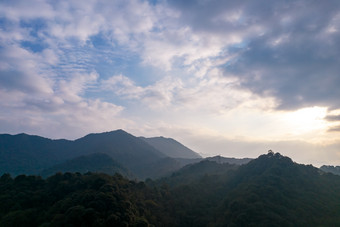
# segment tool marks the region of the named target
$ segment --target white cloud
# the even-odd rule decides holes
[[[92,85],[90,84],[96,83],[97,80],[99,76],[97,73],[93,72],[94,73],[86,74],[77,74],[70,76],[69,76],[67,80],[60,80],[59,83],[58,89],[56,93],[62,97],[65,100],[69,102],[77,102],[81,100],[82,100],[82,96],[85,91]]]
[[[53,138],[65,138],[74,139],[92,132],[100,132],[114,130],[118,128],[126,128],[132,123],[119,115],[124,108],[110,103],[97,100],[80,100],[75,103],[66,102],[60,98],[56,97],[43,100],[25,100],[24,104],[20,106],[10,107],[6,106],[8,113],[2,113],[0,117],[1,126],[1,133],[15,133],[24,132],[32,134],[37,134]],[[4,108],[4,105],[0,105],[1,109]]]
[[[155,109],[167,107],[167,108],[173,105],[174,97],[173,97],[177,90],[181,88],[181,81],[167,77],[155,83],[155,84],[144,87],[138,86],[130,79],[122,75],[113,76],[106,80],[101,81],[103,89],[109,90],[113,92],[124,99],[132,99],[137,101],[137,102],[141,101],[149,107]]]
[[[16,45],[10,45],[3,47],[0,56],[1,74],[0,81],[1,81],[0,85],[3,89],[14,90],[24,90],[28,92],[49,94],[53,92],[52,90],[53,82],[47,76],[43,74],[43,70],[45,66],[44,59],[39,55],[34,54]]]
[[[34,19],[38,18],[49,19],[53,18],[55,15],[53,8],[47,1],[43,0],[37,0],[31,1],[19,0],[17,1],[2,1],[1,4],[0,10],[0,14],[9,19],[17,22],[21,20],[27,20]]]

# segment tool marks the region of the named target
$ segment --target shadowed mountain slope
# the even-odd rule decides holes
[[[200,155],[185,146],[174,139],[161,137],[153,137],[151,138],[139,137],[155,148],[167,156],[173,158],[180,158],[191,159],[202,158]]]
[[[49,166],[64,160],[74,157],[70,152],[73,142],[66,140],[53,140],[41,137],[24,134],[13,135],[3,134],[0,137],[0,173],[8,172],[14,175],[25,173],[26,174],[36,174]]]
[[[130,170],[136,176],[142,179],[148,177],[153,177],[159,174],[158,169],[149,169],[152,168],[161,167],[159,163],[166,163],[171,170],[178,169],[176,161],[169,161],[165,155],[143,140],[132,135],[122,130],[115,131],[95,134],[90,134],[74,141],[62,140],[52,140],[37,136],[33,136],[24,134],[14,135],[10,135],[6,134],[0,135],[0,173],[9,173],[14,175],[23,174],[37,174],[50,167],[81,156],[97,153],[108,154],[111,158]],[[163,169],[162,172],[168,172]]]
[[[320,171],[321,170],[327,173],[331,173],[336,175],[340,175],[340,166],[339,166],[324,165],[320,167]]]
[[[133,175],[128,170],[118,163],[112,159],[109,155],[101,153],[95,153],[90,155],[82,156],[78,157],[53,166],[41,172],[42,177],[47,177],[60,172],[64,173],[69,172],[73,172],[73,173],[77,172],[81,173],[94,172],[103,173],[111,175],[118,173],[124,176],[129,178],[133,178]]]
[[[207,159],[205,160],[214,161],[218,163],[226,163],[240,165],[246,164],[252,160],[251,158],[228,158],[220,156],[213,156],[215,157],[211,157],[205,158]]]

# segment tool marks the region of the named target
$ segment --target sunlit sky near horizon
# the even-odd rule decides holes
[[[247,1],[191,0],[182,1],[96,0],[73,1],[59,0],[8,1],[0,0],[0,133],[16,134],[21,132],[52,138],[76,139],[87,134],[122,129],[136,136],[160,136],[171,137],[204,156],[221,155],[228,157],[256,157],[270,149],[288,156],[298,162],[319,166],[323,164],[340,165],[340,0],[314,1],[307,0]]]

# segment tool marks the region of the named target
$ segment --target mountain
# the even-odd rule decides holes
[[[147,182],[152,186],[165,187],[162,185],[169,185],[169,196],[165,206],[176,207],[168,215],[176,220],[176,226],[337,226],[340,222],[340,177],[330,174],[324,174],[311,165],[304,165],[295,163],[289,158],[276,153],[270,153],[261,156],[243,165],[232,168],[225,168],[216,166],[221,164],[205,161],[185,167],[166,178],[153,182]]]
[[[238,169],[239,166],[235,164],[223,163],[219,163],[205,159],[201,161],[191,164],[189,164],[174,172],[169,176],[158,179],[153,183],[159,185],[166,184],[173,188],[182,185],[187,185],[201,179],[201,178],[214,176],[214,177],[228,173],[230,171]]]
[[[155,170],[151,171],[150,166],[155,163],[166,157],[165,155],[141,139],[130,134],[122,130],[116,130],[116,131],[94,134],[90,134],[82,138],[78,139],[74,141],[74,146],[73,153],[79,155],[89,154],[98,152],[107,154],[127,168],[134,174],[138,177],[142,179],[154,176],[150,176],[150,173],[158,171]]]
[[[340,175],[340,166],[338,166],[324,165],[320,167],[321,170],[327,173],[331,173],[336,175]]]
[[[155,148],[167,156],[172,158],[176,158],[193,159],[202,158],[200,155],[183,145],[177,141],[171,138],[157,137],[153,137],[151,138],[139,137]]]
[[[41,172],[40,175],[46,177],[53,175],[59,172],[73,172],[73,173],[77,172],[81,173],[94,172],[98,172],[105,173],[111,175],[118,173],[124,176],[129,178],[133,178],[133,175],[128,170],[118,163],[112,159],[109,155],[101,153],[95,153],[90,155],[82,156],[78,157],[53,166]]]
[[[310,165],[297,164],[288,157],[273,152],[260,156],[243,165],[235,165],[205,160],[185,167],[170,176],[154,181],[149,179],[145,182],[139,182],[135,180],[129,180],[118,174],[111,176],[100,173],[88,173],[84,174],[74,173],[58,173],[46,179],[36,176],[19,175],[13,178],[8,174],[0,176],[0,226],[184,226],[328,226],[339,226],[340,220],[340,176],[326,173]]]
[[[310,165],[305,165],[294,163],[290,158],[283,156],[278,153],[268,153],[267,155],[263,155],[245,165],[241,166],[235,173],[228,183],[229,193],[225,196],[223,204],[219,211],[221,215],[217,221],[215,222],[216,226],[242,226],[246,225],[281,226],[335,226],[340,224],[340,178],[335,176],[322,174],[318,169]]]
[[[53,140],[41,137],[23,134],[14,135],[2,134],[0,136],[0,173],[10,173],[16,175],[24,173],[27,174],[35,174],[52,165],[72,157],[72,154],[69,152],[72,145],[72,141],[62,140]]]
[[[242,165],[246,164],[252,160],[251,158],[240,158],[242,159],[234,158],[228,158],[220,156],[216,156],[212,157],[205,158],[205,159],[210,161],[214,161],[218,163],[227,163],[231,164]]]
[[[51,167],[82,156],[86,156],[91,154],[100,153],[108,155],[115,161],[119,163],[130,171],[138,178],[143,179],[149,177],[153,178],[178,169],[183,166],[177,160],[172,160],[167,156],[145,141],[122,130],[117,130],[110,132],[91,134],[73,141],[65,140],[53,140],[41,137],[24,134],[14,135],[10,135],[6,134],[0,135],[0,174],[5,173],[9,173],[14,175],[25,174],[38,174]]]

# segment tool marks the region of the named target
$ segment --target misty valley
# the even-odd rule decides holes
[[[158,226],[340,226],[340,166],[324,166],[317,168],[311,165],[298,164],[286,156],[270,151],[254,159],[246,158],[240,159],[217,156],[205,158],[173,139],[161,137],[146,138],[134,136],[122,130],[103,133],[91,134],[76,140],[55,140],[24,134],[12,135],[0,134],[0,226]]]

